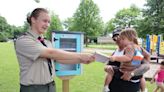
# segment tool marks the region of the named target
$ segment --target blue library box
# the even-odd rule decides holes
[[[61,31],[53,31],[52,34],[52,39],[53,47],[55,48],[59,48],[66,51],[75,52],[81,52],[83,48],[84,37],[83,33],[79,32],[75,32]],[[56,62],[55,61],[55,66],[56,74],[57,76],[61,76],[76,75],[80,75],[82,70],[82,68],[81,64],[63,64]]]

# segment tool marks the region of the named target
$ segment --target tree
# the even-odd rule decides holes
[[[10,29],[10,25],[9,25],[4,17],[0,16],[0,42],[4,42],[7,41],[7,40],[10,35],[9,33],[8,33]]]
[[[17,38],[22,35],[29,30],[29,27],[27,30],[25,25],[27,25],[28,24],[24,24],[24,26],[18,26],[20,27],[12,26],[12,28],[13,34],[12,32],[14,40],[16,38]]]
[[[72,21],[74,21],[73,16],[72,18],[68,18],[64,21],[63,26],[64,24],[65,29],[70,30],[74,30],[73,26],[74,22]]]
[[[114,23],[115,19],[113,18],[111,19],[109,19],[111,20],[107,22],[105,26],[105,33],[106,35],[111,32],[115,29],[117,25],[115,24]]]
[[[50,40],[51,40],[52,36],[51,33],[52,35],[52,31],[56,30],[60,31],[58,30],[63,30],[62,24],[61,24],[60,20],[57,15],[55,15],[52,11],[51,15],[51,19],[50,28],[49,26],[48,30],[46,34],[46,38]]]
[[[8,24],[6,20],[4,17],[0,16],[0,32],[5,32],[6,28],[7,30]]]
[[[115,18],[112,19],[107,22],[105,30],[108,32],[110,32],[114,30],[116,28],[122,28],[129,27],[133,27],[137,29],[139,25],[139,21],[142,19],[142,15],[141,10],[137,7],[135,6],[137,5],[132,5],[128,8],[126,8],[122,9],[116,13]],[[137,32],[139,32],[138,29]]]
[[[142,29],[142,32],[149,31],[148,33],[150,34],[154,34],[158,35],[159,34],[163,34],[164,36],[163,32],[164,28],[164,1],[162,0],[147,0],[147,3],[145,5],[145,9],[143,9],[144,22],[147,22],[145,23],[141,23],[144,25],[141,25],[141,28],[143,28],[142,26],[146,27],[147,28],[148,28],[148,30],[146,29]]]
[[[25,32],[30,29],[30,24],[26,21],[25,21],[23,26],[23,30],[21,31]]]
[[[103,35],[104,31],[103,30],[103,23],[102,19],[99,14],[99,9],[97,5],[92,1],[94,0],[82,0],[78,8],[71,19],[72,20],[66,21],[70,23],[71,23],[68,28],[69,29],[71,30],[69,31],[77,31],[84,32],[85,34],[86,40],[88,40],[88,37],[93,37],[101,35]]]
[[[140,9],[134,5],[131,5],[131,7],[126,9],[125,8],[116,13],[115,21],[115,25],[123,27],[129,27],[137,25],[136,24],[137,19],[138,21],[138,16],[140,16]]]

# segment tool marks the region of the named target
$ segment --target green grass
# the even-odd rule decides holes
[[[153,92],[153,91],[156,87],[155,83],[151,84],[150,81],[147,81],[146,85],[148,89],[148,92]]]
[[[18,87],[19,89],[19,68],[15,53],[13,45],[10,43],[0,43],[0,92],[19,92],[18,89],[19,91]]]
[[[117,45],[113,44],[89,44],[87,48],[95,48],[102,49],[115,50],[117,47]]]
[[[0,92],[19,92],[19,66],[16,57],[13,45],[12,43],[0,43]],[[104,68],[104,64],[96,62],[88,65],[83,65],[83,71],[81,75],[77,76],[70,80],[70,92],[101,92],[104,80],[105,75]],[[55,78],[54,78],[56,82],[57,92],[62,92],[62,81],[57,77]],[[153,85],[148,82],[147,81],[147,86],[149,90],[149,92],[152,92],[153,88],[155,88],[155,87],[154,83]]]
[[[70,81],[70,92],[101,92],[103,82],[104,76],[105,73],[103,72],[104,66],[104,64],[98,63],[93,63],[89,65],[82,65],[84,66],[83,68],[83,72],[80,76],[76,76],[72,79]],[[56,82],[57,84],[57,92],[62,92],[61,90],[62,86],[61,85],[61,81],[58,77]]]

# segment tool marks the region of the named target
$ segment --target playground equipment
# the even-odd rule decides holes
[[[59,48],[67,51],[76,52],[81,52],[83,48],[83,33],[77,32],[60,31],[53,31],[52,34],[52,39],[53,47],[55,48]],[[80,75],[82,71],[82,69],[81,64],[63,64],[56,62],[55,63],[56,76],[60,78],[62,81],[62,88],[63,92],[69,92],[69,80],[73,78],[76,75]]]
[[[147,35],[146,38],[146,49],[150,54],[151,52],[151,58],[152,60],[156,59],[158,64],[159,59],[164,59],[164,41],[162,41],[162,36],[160,35]]]

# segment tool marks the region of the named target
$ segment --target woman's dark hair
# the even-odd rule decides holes
[[[164,61],[161,61],[161,65],[164,65]]]
[[[34,9],[30,15],[30,16],[27,17],[27,21],[30,25],[31,27],[31,19],[33,16],[36,20],[37,19],[40,13],[40,12],[44,12],[48,13],[48,10],[47,10],[43,8],[37,8],[35,9]]]

